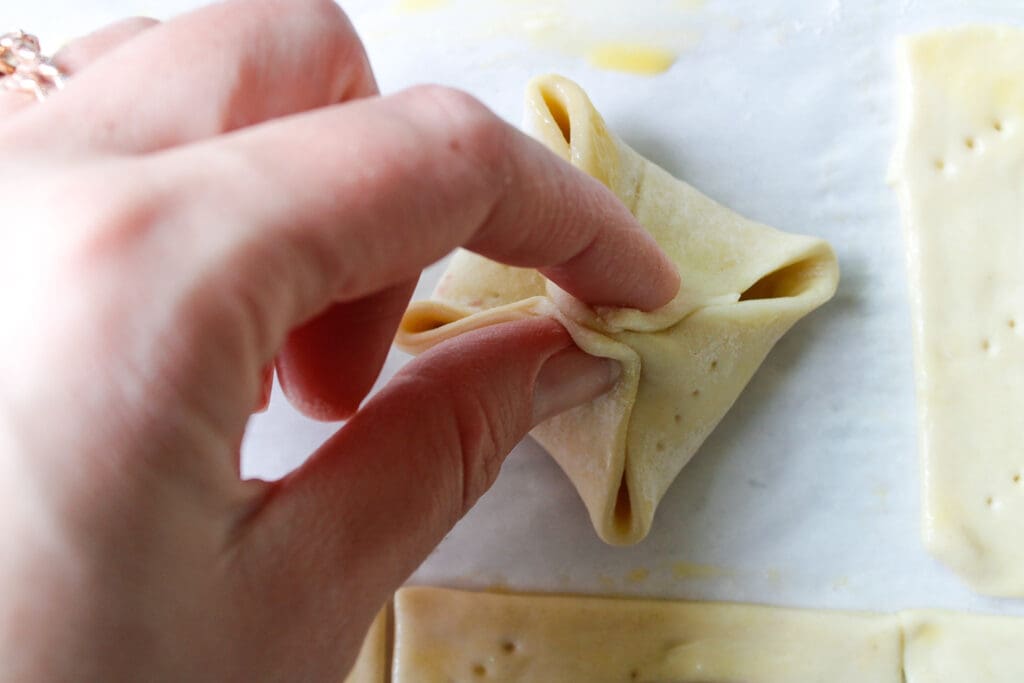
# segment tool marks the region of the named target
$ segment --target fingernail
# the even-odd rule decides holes
[[[534,388],[533,421],[535,425],[569,409],[590,401],[607,392],[616,384],[622,373],[621,365],[617,360],[591,356],[574,347],[560,352],[548,359],[538,375]]]

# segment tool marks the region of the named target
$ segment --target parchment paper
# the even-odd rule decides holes
[[[895,129],[893,39],[901,33],[967,22],[1024,23],[1024,5],[1012,1],[670,0],[591,1],[467,0],[402,2],[343,1],[363,36],[385,93],[425,80],[465,88],[513,123],[521,120],[523,86],[532,75],[555,70],[576,80],[587,90],[612,129],[636,149],[723,203],[773,227],[825,236],[838,251],[843,275],[837,298],[797,326],[779,343],[733,409],[668,492],[648,539],[633,548],[611,548],[597,540],[574,489],[541,448],[528,439],[511,454],[495,486],[415,574],[413,582],[458,586],[732,600],[811,607],[888,610],[924,606],[1024,615],[1024,602],[979,598],[924,551],[919,538],[919,502],[914,393],[903,239],[894,195],[885,184]],[[269,412],[253,419],[244,450],[246,474],[276,478],[298,464],[338,426],[311,423],[295,414],[277,391]],[[148,13],[164,17],[195,3],[179,1],[80,3],[49,1],[4,3],[4,15],[58,43],[95,24],[126,14]],[[615,39],[667,47],[680,55],[669,73],[651,77],[608,72],[589,67],[581,54],[596,41]],[[427,297],[441,269],[435,265],[422,277],[417,296]],[[393,351],[381,379],[385,382],[407,358]]]

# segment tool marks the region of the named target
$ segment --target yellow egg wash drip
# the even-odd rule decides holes
[[[684,562],[676,562],[673,566],[673,575],[678,579],[707,579],[724,577],[729,576],[730,572],[723,568],[712,565]]]
[[[632,583],[640,583],[648,579],[650,575],[650,571],[642,566],[631,571],[627,575],[627,580]]]
[[[401,0],[398,4],[398,10],[412,12],[434,10],[449,4],[450,0]]]
[[[597,68],[644,75],[654,75],[662,73],[668,70],[676,60],[676,54],[666,49],[638,44],[626,43],[604,43],[591,48],[586,54],[587,61]]]

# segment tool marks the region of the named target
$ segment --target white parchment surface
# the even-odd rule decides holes
[[[367,45],[383,92],[391,92],[424,81],[466,88],[513,123],[521,120],[523,86],[532,75],[555,70],[580,82],[614,131],[637,150],[727,206],[781,229],[824,236],[836,247],[843,273],[836,299],[795,327],[776,347],[728,416],[670,488],[647,540],[631,548],[612,548],[598,540],[573,487],[540,447],[528,439],[508,458],[497,483],[416,573],[413,581],[448,585],[733,600],[811,607],[891,610],[927,606],[1024,615],[1024,602],[979,598],[925,552],[919,539],[919,500],[913,377],[903,240],[895,198],[885,181],[895,131],[894,38],[901,33],[968,22],[1024,23],[1024,4],[1007,0],[830,0],[479,0],[391,1],[343,1]],[[122,14],[170,15],[199,3],[182,0],[3,2],[2,16],[55,44]],[[247,475],[278,477],[301,461],[338,426],[311,423],[295,413],[277,391],[269,412],[253,419],[244,450]],[[598,70],[582,57],[588,46],[612,39],[672,49],[679,59],[664,75],[641,76]],[[427,297],[442,268],[436,265],[423,276],[417,295]],[[380,381],[386,381],[408,358],[393,351]]]

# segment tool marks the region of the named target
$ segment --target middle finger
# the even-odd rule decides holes
[[[133,17],[110,24],[74,40],[57,52],[52,60],[66,79],[82,73],[91,64],[104,55],[135,37],[144,31],[159,23],[155,20],[143,17]],[[21,91],[0,91],[0,119],[8,119],[13,115],[37,103],[34,94]]]
[[[346,15],[330,0],[230,0],[182,16],[145,32],[119,50],[117,60],[105,60],[68,83],[63,92],[38,110],[38,115],[86,124],[63,127],[62,139],[73,147],[124,153],[146,153],[200,140],[266,120],[376,93],[376,85],[361,43]],[[31,145],[46,142],[32,139],[53,128],[34,122],[18,137]]]

